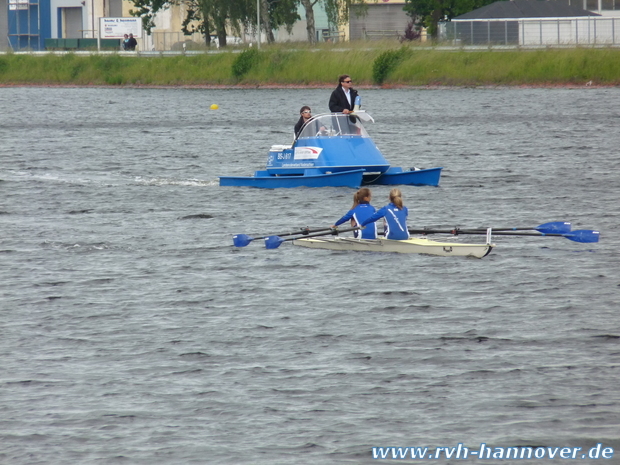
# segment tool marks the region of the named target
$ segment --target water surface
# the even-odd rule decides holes
[[[231,247],[234,233],[261,235],[301,227],[330,225],[349,208],[354,190],[346,188],[266,190],[218,187],[218,175],[246,175],[264,166],[269,145],[290,142],[300,106],[308,103],[317,113],[327,110],[328,90],[241,90],[0,88],[0,462],[14,464],[117,463],[140,464],[370,464],[372,446],[530,445],[620,448],[620,364],[618,200],[620,182],[618,89],[541,89],[363,90],[363,105],[377,119],[369,132],[393,166],[444,167],[440,188],[403,186],[411,227],[530,227],[550,221],[571,221],[574,229],[600,229],[601,243],[584,245],[561,238],[495,237],[496,249],[484,260],[311,250],[284,245],[268,252],[258,240],[242,250]],[[373,205],[385,204],[389,187],[375,187]]]

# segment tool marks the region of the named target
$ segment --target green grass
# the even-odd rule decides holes
[[[375,43],[362,42],[342,44],[322,44],[314,47],[304,44],[263,46],[260,52],[244,53],[229,51],[222,53],[180,56],[128,57],[117,54],[105,55],[44,55],[10,54],[0,55],[0,84],[11,85],[181,85],[283,85],[310,85],[333,86],[339,74],[351,74],[356,86],[382,84],[386,86],[402,85],[421,86],[435,85],[446,86],[531,85],[579,85],[591,81],[596,85],[620,85],[620,49],[611,48],[591,49],[587,48],[528,50],[438,50],[417,45],[404,48],[393,42]],[[398,51],[398,59],[389,58]]]

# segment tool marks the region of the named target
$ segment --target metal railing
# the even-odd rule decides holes
[[[403,31],[389,30],[369,30],[363,29],[363,36],[364,40],[371,40],[392,39],[398,39],[402,35]]]
[[[570,18],[513,19],[499,20],[488,20],[454,21],[441,23],[440,30],[440,39],[454,45],[499,45],[528,46],[545,45],[549,46],[608,45],[620,45],[620,18],[600,17],[576,17]]]
[[[327,30],[322,30],[322,37],[323,41],[328,42],[336,43],[345,41],[345,33],[340,31],[333,30],[329,30],[325,29]]]
[[[183,44],[186,43],[186,49],[197,48],[205,48],[206,44],[204,36],[200,33],[195,33],[191,35],[186,35],[181,32],[175,32],[153,31],[151,36],[152,44],[150,50],[161,51],[183,51]],[[215,48],[215,43],[211,45]],[[187,47],[188,42],[190,46]]]

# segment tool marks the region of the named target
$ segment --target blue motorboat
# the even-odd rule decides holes
[[[442,168],[419,169],[413,168],[406,170],[399,167],[391,167],[364,128],[362,121],[373,121],[372,117],[363,111],[350,115],[336,113],[317,115],[308,121],[292,145],[273,145],[269,152],[266,169],[255,172],[254,176],[220,176],[220,186],[243,186],[263,188],[324,187],[334,187],[343,186],[357,188],[363,185],[375,184],[384,185],[417,185],[438,186]]]

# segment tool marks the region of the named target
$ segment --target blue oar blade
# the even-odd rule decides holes
[[[285,240],[278,236],[267,236],[269,237],[265,237],[265,245],[267,249],[274,249],[279,247],[282,242]]]
[[[565,234],[571,231],[571,222],[550,222],[538,226],[533,229],[543,233],[548,234]]]
[[[570,240],[577,242],[586,243],[593,243],[599,241],[600,233],[599,231],[591,230],[578,230],[562,235]]]
[[[243,247],[247,246],[250,242],[254,240],[255,239],[250,236],[245,234],[240,234],[233,236],[233,242],[234,246],[239,247]]]

